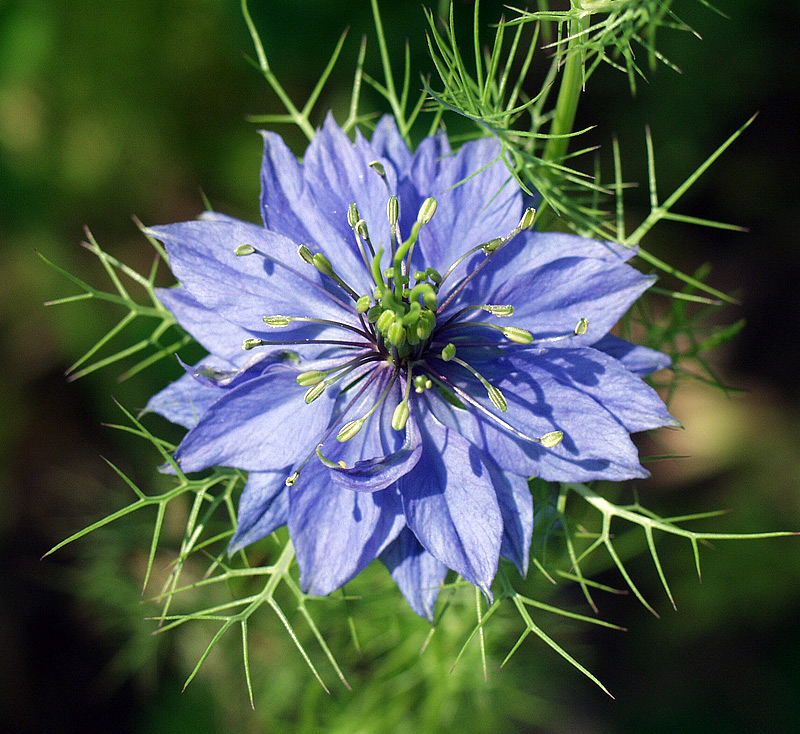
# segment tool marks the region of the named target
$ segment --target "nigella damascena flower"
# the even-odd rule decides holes
[[[152,400],[149,408],[190,429],[174,455],[186,473],[222,464],[251,472],[238,508],[238,525],[229,550],[240,549],[286,524],[298,558],[302,588],[321,596],[342,586],[378,556],[416,612],[431,619],[437,589],[449,567],[488,594],[501,555],[526,573],[534,520],[527,476],[569,482],[646,476],[628,434],[674,423],[658,396],[639,377],[669,363],[665,356],[607,334],[613,325],[652,281],[625,263],[634,250],[575,236],[528,231],[533,218],[493,139],[470,142],[453,154],[444,134],[426,138],[412,155],[389,117],[381,120],[370,141],[358,134],[353,144],[330,117],[309,146],[301,165],[276,134],[265,133],[261,205],[264,227],[217,215],[151,230],[166,246],[179,287],[159,294],[180,323],[211,355]]]

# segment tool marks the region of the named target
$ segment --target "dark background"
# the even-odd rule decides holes
[[[122,421],[112,397],[135,409],[180,371],[170,360],[121,385],[114,367],[69,384],[63,374],[122,314],[94,303],[43,309],[42,302],[76,290],[37,258],[36,250],[94,284],[104,281],[100,267],[80,244],[86,224],[106,250],[145,273],[153,254],[128,216],[153,224],[190,219],[202,209],[201,189],[218,210],[256,221],[261,140],[244,115],[281,111],[262,79],[243,59],[252,49],[236,1],[209,0],[3,1],[0,7],[0,332],[3,366],[0,376],[0,654],[2,717],[17,732],[169,732],[226,731],[233,716],[242,731],[259,731],[258,718],[249,719],[240,681],[223,687],[213,671],[178,693],[204,642],[152,637],[138,590],[153,516],[134,516],[41,562],[39,557],[62,538],[127,502],[126,488],[102,459],[106,456],[143,486],[153,481],[154,457],[141,442],[101,424]],[[657,229],[645,245],[674,265],[691,271],[706,261],[713,265],[710,283],[740,296],[743,305],[720,313],[722,324],[746,316],[749,328],[710,357],[726,383],[746,391],[731,395],[688,379],[671,407],[687,429],[659,439],[659,449],[692,457],[655,466],[653,480],[638,486],[644,504],[665,515],[724,508],[733,512],[702,527],[731,533],[800,528],[800,426],[798,422],[798,170],[796,35],[800,14],[796,1],[720,0],[723,20],[693,0],[678,0],[674,7],[705,39],[663,30],[658,45],[684,73],[659,68],[631,100],[624,75],[603,68],[591,82],[577,125],[596,124],[588,140],[609,147],[613,132],[621,138],[626,179],[644,181],[644,124],[652,126],[662,195],[668,193],[750,115],[760,113],[754,124],[678,205],[683,214],[744,224],[749,234],[671,226]],[[530,687],[542,685],[541,713],[530,712],[528,732],[791,731],[800,717],[800,644],[796,626],[800,604],[800,541],[792,539],[722,543],[704,551],[703,584],[698,584],[689,545],[666,539],[661,553],[678,602],[678,613],[669,608],[646,555],[631,567],[663,618],[656,620],[629,598],[603,598],[602,615],[632,630],[627,633],[568,632],[564,638],[618,698],[613,702],[533,639],[521,651],[539,671]],[[344,26],[352,28],[338,72],[318,108],[344,111],[359,38],[372,30],[368,1],[257,1],[252,9],[274,69],[296,102],[304,102]],[[404,38],[410,37],[416,68],[428,69],[419,4],[382,2],[385,26],[399,64]],[[334,731],[332,722],[297,721],[297,731]],[[485,20],[498,18],[500,3],[483,1]],[[629,212],[635,221],[645,195],[634,191]],[[283,131],[299,153],[305,143],[294,129]],[[371,37],[367,65],[377,74],[377,50]],[[456,2],[468,29],[472,3]],[[315,686],[297,658],[298,679]],[[381,731],[380,721],[371,720],[363,731]],[[620,586],[610,572],[600,580]],[[144,325],[130,340],[147,336]],[[379,101],[366,91],[366,106]]]

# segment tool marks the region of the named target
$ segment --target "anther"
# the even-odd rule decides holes
[[[369,295],[363,295],[357,300],[356,305],[356,311],[361,314],[366,312],[370,309],[372,301]]]
[[[539,443],[546,448],[551,448],[559,444],[563,438],[563,431],[560,430],[547,433],[540,438]]]
[[[441,355],[442,361],[451,361],[455,357],[456,353],[456,348],[453,343],[448,343],[442,350]]]
[[[355,226],[355,231],[360,237],[366,241],[370,240],[369,239],[369,235],[367,225],[364,219],[359,219]]]
[[[391,425],[394,430],[400,431],[405,427],[410,413],[407,398],[406,398],[396,406],[392,416]]]
[[[399,216],[399,203],[396,196],[391,196],[387,203],[387,217],[391,227],[394,228],[398,222]]]
[[[381,178],[385,179],[386,177],[385,168],[381,162],[376,159],[368,164]]]
[[[349,203],[347,218],[349,226],[354,229],[357,222],[359,221],[360,217],[356,204],[353,202]]]
[[[432,218],[437,208],[437,203],[436,199],[432,197],[428,197],[421,206],[417,216],[417,222],[421,225],[427,224]]]
[[[354,437],[361,429],[364,423],[364,419],[362,418],[347,423],[342,427],[337,435],[337,440],[341,442],[347,441]]]
[[[536,209],[528,207],[525,211],[518,225],[517,230],[522,231],[528,229],[533,226],[536,214]]]
[[[249,244],[242,244],[235,248],[234,253],[237,256],[245,256],[250,255],[256,252],[255,247]]]
[[[579,336],[584,334],[587,332],[589,324],[588,319],[584,318],[581,318],[576,326],[574,330],[574,335]]]
[[[277,315],[275,316],[264,317],[263,320],[268,326],[275,327],[284,327],[288,325],[292,320],[291,318],[284,316]]]
[[[264,340],[255,338],[246,338],[243,343],[243,350],[249,350],[259,346],[263,346],[266,342]]]
[[[500,327],[500,330],[507,339],[520,344],[530,344],[533,340],[533,335],[529,332],[521,328],[510,326],[512,327]]]
[[[298,248],[298,254],[305,262],[309,264],[313,264],[313,254],[309,248],[305,245],[300,245]]]

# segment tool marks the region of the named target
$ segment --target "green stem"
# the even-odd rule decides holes
[[[568,31],[570,38],[566,52],[566,58],[553,119],[549,132],[552,135],[564,136],[572,132],[578,104],[584,81],[583,72],[584,57],[581,48],[584,38],[584,34],[590,24],[590,16],[588,13],[574,18],[569,21]],[[548,138],[542,157],[544,161],[558,161],[566,154],[569,140],[567,137]]]

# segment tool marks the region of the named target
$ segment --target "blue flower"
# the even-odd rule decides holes
[[[358,134],[354,144],[329,117],[310,145],[301,165],[277,134],[265,133],[261,205],[264,227],[216,214],[151,230],[166,245],[179,287],[159,292],[179,323],[209,351],[209,357],[151,400],[149,408],[190,429],[174,455],[186,473],[221,464],[249,471],[229,551],[240,549],[288,523],[304,591],[322,596],[342,586],[378,556],[417,613],[431,620],[437,591],[449,568],[489,594],[501,555],[527,573],[534,513],[527,476],[570,482],[646,477],[629,434],[675,423],[658,397],[639,377],[669,364],[666,356],[611,336],[608,331],[652,281],[625,263],[635,250],[571,235],[529,231],[533,215],[504,163],[497,140],[470,141],[453,154],[444,133],[425,139],[412,155],[389,117],[380,121],[370,141]]]

